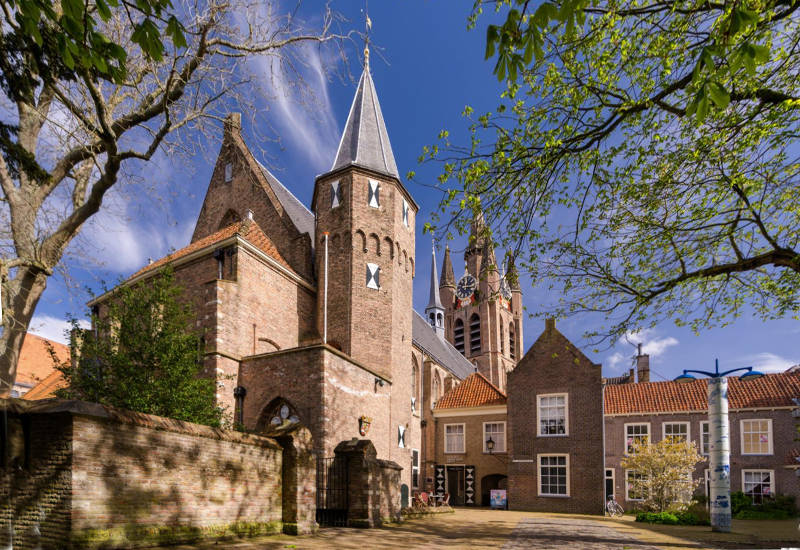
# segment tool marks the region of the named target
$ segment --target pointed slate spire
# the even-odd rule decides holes
[[[450,257],[450,253],[449,246],[446,246],[441,277],[441,287],[454,287],[455,283],[454,272],[452,262]]]
[[[435,251],[435,242],[432,248],[432,258],[429,303],[425,310],[429,323],[436,333],[443,340],[445,336],[444,327],[444,318],[445,310],[440,299],[439,287],[437,275]]]
[[[435,242],[434,244],[432,254],[431,274],[430,281],[430,288],[428,308],[432,308],[433,307],[443,309],[440,297],[438,279],[436,264],[435,247]]]
[[[365,64],[348,117],[331,171],[347,166],[355,165],[400,179],[372,77],[369,68],[369,51],[365,48]]]

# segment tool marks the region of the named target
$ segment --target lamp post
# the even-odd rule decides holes
[[[689,373],[699,374],[709,377],[707,391],[708,399],[710,478],[710,510],[712,531],[731,532],[730,476],[730,447],[728,413],[728,393],[726,376],[739,371],[745,371],[739,378],[743,381],[751,380],[763,376],[763,373],[753,370],[753,367],[742,367],[720,372],[717,358],[714,372],[695,370],[684,370],[682,374],[675,378],[675,382],[688,383],[697,379]]]
[[[495,444],[494,440],[490,436],[486,443],[487,450],[489,451],[489,454],[492,454],[495,446]]]

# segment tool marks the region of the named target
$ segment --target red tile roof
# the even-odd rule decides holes
[[[707,411],[707,379],[698,379],[688,383],[682,383],[671,381],[610,385],[605,387],[605,414],[624,414],[658,412]],[[754,380],[742,381],[737,377],[728,377],[729,409],[794,406],[792,398],[800,397],[800,373],[785,373],[769,374]]]
[[[480,373],[472,373],[459,384],[446,393],[436,404],[435,409],[469,408],[474,407],[507,405],[507,396]]]
[[[61,372],[59,371],[53,371],[52,373],[32,388],[22,396],[22,399],[29,400],[37,400],[55,397],[55,391],[66,386],[66,382]]]
[[[175,260],[223,241],[237,234],[252,244],[286,268],[294,272],[288,263],[280,254],[274,244],[261,229],[254,220],[245,220],[233,224],[203,238],[191,243],[187,246],[155,261],[149,265],[145,266],[131,276],[133,278],[158,268],[162,267]]]
[[[54,365],[47,345],[52,347],[60,361],[68,361],[70,353],[67,345],[47,339],[28,332],[24,338],[17,366],[16,383],[28,385],[34,385],[46,378],[54,371]]]

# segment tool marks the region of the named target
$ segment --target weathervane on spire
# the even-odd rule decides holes
[[[370,33],[372,25],[371,19],[368,14],[368,4],[367,0],[365,0],[365,7],[362,11],[365,16],[365,34],[364,63],[364,67],[367,71],[369,67],[369,49]]]

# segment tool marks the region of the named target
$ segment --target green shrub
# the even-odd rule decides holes
[[[674,514],[667,512],[640,512],[636,517],[636,522],[641,522],[657,524],[661,524],[674,525],[679,524],[679,518]]]
[[[787,519],[796,516],[797,512],[795,505],[795,497],[787,495],[777,495],[773,498],[764,498],[762,504],[753,504],[750,497],[740,491],[731,494],[732,515],[736,519],[772,519],[776,520]]]
[[[636,522],[671,525],[709,525],[708,518],[701,517],[694,513],[689,511],[685,511],[676,514],[667,512],[641,512],[636,515]]]

